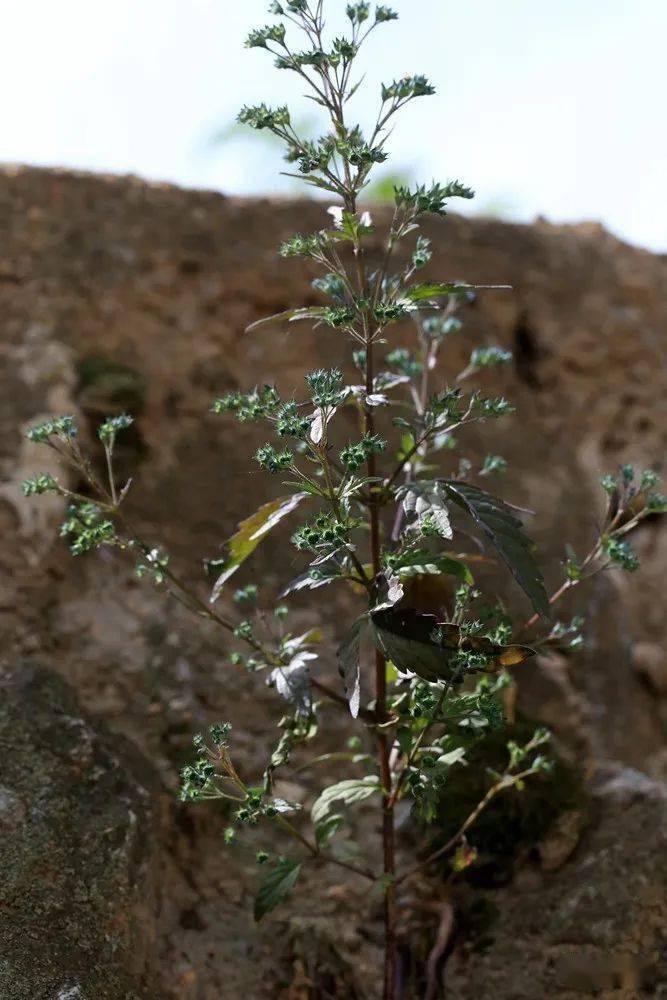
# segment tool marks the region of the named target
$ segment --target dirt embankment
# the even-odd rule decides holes
[[[246,336],[243,328],[261,315],[316,300],[307,268],[279,260],[274,249],[287,236],[323,226],[323,207],[314,203],[240,201],[127,179],[9,168],[0,174],[0,626],[7,700],[0,713],[5,763],[0,766],[0,829],[15,879],[5,884],[0,902],[0,973],[12,998],[184,998],[329,996],[368,996],[378,954],[377,901],[361,899],[350,882],[309,893],[256,934],[248,914],[256,872],[251,860],[229,857],[221,847],[222,818],[212,810],[178,810],[168,796],[192,733],[220,716],[232,719],[242,764],[251,773],[263,764],[268,720],[277,714],[272,693],[225,667],[226,641],[132,578],[131,567],[98,559],[72,560],[57,537],[59,503],[24,502],[19,482],[46,464],[20,436],[25,425],[48,412],[76,412],[87,434],[99,415],[124,407],[137,415],[136,431],[120,452],[124,467],[136,474],[131,507],[143,533],[169,549],[182,572],[200,579],[201,558],[214,553],[240,517],[263,501],[274,484],[255,472],[250,457],[258,437],[209,414],[210,400],[223,390],[266,380],[298,392],[304,372],[338,361],[336,334],[305,329]],[[667,977],[660,935],[665,925],[663,785],[667,770],[664,570],[667,563],[667,531],[649,522],[636,539],[643,566],[637,578],[603,575],[587,597],[589,650],[575,659],[543,660],[523,676],[519,706],[555,730],[565,759],[582,768],[590,787],[585,820],[570,806],[513,864],[500,887],[486,884],[469,899],[447,967],[448,997],[514,998],[662,995]],[[453,217],[430,225],[437,278],[510,283],[515,292],[481,295],[445,365],[455,373],[475,341],[513,349],[516,362],[499,387],[517,404],[518,416],[491,427],[471,448],[508,458],[512,475],[499,488],[508,499],[538,512],[532,529],[549,579],[556,582],[565,539],[582,551],[594,532],[601,501],[596,477],[623,462],[660,467],[667,438],[667,261],[618,242],[598,227],[522,226]],[[255,562],[270,586],[294,571],[284,548],[268,543]],[[29,964],[21,959],[16,927],[37,938]],[[443,886],[429,885],[434,900],[446,898]],[[304,984],[315,977],[320,992],[309,994]],[[358,836],[373,828],[362,814]],[[483,925],[484,951],[474,952]]]

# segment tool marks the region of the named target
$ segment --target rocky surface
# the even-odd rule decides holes
[[[304,372],[337,361],[340,345],[332,332],[276,331],[246,336],[243,328],[257,317],[315,299],[307,269],[277,259],[274,247],[294,231],[321,227],[324,209],[316,203],[241,201],[127,179],[9,168],[0,174],[0,632],[7,663],[37,657],[65,677],[84,707],[137,746],[170,791],[193,732],[219,717],[232,718],[245,769],[262,767],[268,719],[277,713],[271,694],[226,667],[224,639],[134,580],[129,566],[98,559],[72,560],[56,537],[60,504],[22,500],[20,480],[46,468],[46,456],[22,441],[24,426],[50,411],[75,412],[88,436],[100,415],[123,406],[137,415],[136,431],[119,454],[125,470],[135,475],[131,513],[143,535],[169,548],[180,572],[199,581],[201,558],[213,554],[241,516],[265,499],[274,484],[255,472],[249,457],[257,439],[209,413],[211,397],[227,389],[274,378],[286,393],[298,388]],[[600,500],[596,477],[623,461],[660,467],[667,438],[667,261],[618,242],[598,227],[522,226],[452,217],[432,224],[434,277],[511,283],[515,292],[482,296],[466,318],[466,340],[453,344],[445,372],[458,370],[472,343],[496,343],[515,351],[515,366],[500,388],[517,403],[518,415],[468,443],[476,453],[502,453],[511,463],[513,477],[497,487],[508,499],[539,512],[530,530],[539,539],[546,575],[555,583],[564,539],[582,550],[593,536]],[[376,952],[373,905],[342,931],[336,903],[356,890],[342,883],[318,910],[311,897],[300,902],[299,921],[284,913],[257,936],[249,921],[249,894],[257,877],[251,863],[239,874],[220,847],[220,818],[210,812],[181,811],[155,849],[162,852],[162,902],[151,911],[139,952],[160,967],[154,996],[202,1000],[238,995],[302,997],[311,968],[333,965],[350,996],[366,997]],[[659,782],[667,773],[664,573],[667,532],[648,522],[636,540],[644,565],[636,579],[608,573],[585,596],[590,647],[582,658],[542,661],[521,676],[519,706],[556,729],[562,752],[593,777],[610,758]],[[460,997],[569,996],[569,978],[553,971],[570,944],[578,955],[586,943],[581,934],[567,940],[557,912],[536,918],[541,899],[556,909],[586,881],[591,910],[575,909],[578,925],[604,926],[609,954],[627,954],[635,927],[650,927],[655,907],[620,861],[632,858],[641,832],[655,851],[659,800],[654,784],[644,785],[633,807],[621,808],[609,790],[596,796],[582,840],[577,826],[566,848],[552,839],[540,862],[538,890],[530,858],[494,904],[501,915],[478,972],[467,980],[465,935],[458,934],[447,968]],[[511,936],[535,977],[515,981],[541,984],[537,993],[494,992]],[[275,557],[286,550],[268,541],[254,562],[269,585],[285,580],[295,568]],[[619,997],[656,989],[655,940],[641,936],[640,983]],[[119,988],[110,999],[137,988],[132,956],[121,949],[117,954]],[[636,879],[651,875],[648,846]],[[102,887],[105,909],[114,895],[111,880]],[[620,912],[614,922],[604,901],[608,894]],[[145,823],[164,829],[146,804]],[[121,778],[136,787],[130,763]],[[554,956],[555,966],[541,967],[542,954]],[[636,911],[627,905],[626,890],[638,899]]]
[[[31,662],[0,665],[0,753],[2,760],[0,787],[0,865],[3,874],[0,896],[0,996],[13,1000],[133,1000],[154,996],[154,964],[158,902],[158,868],[166,824],[159,783],[149,764],[129,741],[109,735],[99,721],[86,717],[68,685],[54,673]]]
[[[536,865],[526,866],[510,889],[486,898],[489,905],[495,910],[488,939],[479,948],[462,947],[446,966],[446,997],[456,1000],[492,995],[495,1000],[536,1000],[540,997],[572,998],[584,996],[630,997],[667,995],[667,871],[661,861],[667,853],[667,788],[630,769],[607,769],[594,789],[591,804],[590,829],[584,834],[572,860],[553,875]]]

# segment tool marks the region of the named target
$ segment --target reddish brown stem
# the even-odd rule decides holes
[[[378,730],[378,753],[381,783],[384,790],[382,825],[383,851],[383,870],[386,881],[384,910],[385,932],[384,1000],[396,1000],[396,909],[394,804],[392,796],[392,776],[390,762],[390,745],[386,735]],[[386,661],[382,654],[375,650],[375,674],[376,716],[379,723],[385,722],[387,712]],[[373,494],[370,509],[371,556],[374,579],[381,571],[380,550],[380,529],[379,498]],[[371,336],[366,337],[366,391],[369,396],[373,390],[373,346]],[[375,431],[372,408],[367,405],[365,411],[365,430],[368,435],[373,435]],[[368,461],[368,473],[370,477],[376,477],[376,466],[375,455],[370,455]]]

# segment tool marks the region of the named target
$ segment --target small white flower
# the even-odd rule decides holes
[[[364,227],[372,227],[372,218],[370,212],[367,211],[362,214],[360,221],[360,225]]]

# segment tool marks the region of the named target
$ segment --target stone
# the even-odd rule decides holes
[[[661,996],[667,979],[667,870],[664,864],[667,848],[667,788],[628,768],[608,767],[592,791],[590,824],[569,863],[532,884],[518,880],[510,889],[486,896],[493,917],[485,935],[485,947],[476,951],[463,941],[447,963],[445,979],[446,996],[452,1000],[539,1000],[543,997],[573,1000],[582,996],[622,997]]]
[[[52,671],[29,661],[0,665],[0,757],[0,867],[3,874],[0,892],[0,996],[17,1000],[130,1000],[154,996],[151,985],[157,899],[156,869],[161,829],[159,784],[151,767],[127,741],[111,736],[85,715],[68,685]]]
[[[664,648],[656,643],[644,642],[639,642],[634,646],[632,655],[634,668],[637,672],[653,690],[656,694],[664,697],[667,696],[667,655]]]
[[[144,866],[135,883],[115,855],[106,882],[85,854],[103,898],[86,900],[77,881],[58,880],[49,906],[104,915],[115,878],[123,885],[118,951],[110,957],[95,921],[83,921],[84,958],[76,962],[56,917],[47,928],[41,911],[32,916],[35,929],[50,944],[40,958],[23,908],[8,952],[22,990],[32,969],[59,975],[57,990],[104,998],[111,987],[137,994],[153,963],[159,967],[155,998],[218,1000],[227,986],[237,995],[270,998],[303,958],[275,952],[283,914],[254,929],[249,911],[256,866],[242,872],[220,847],[220,816],[214,809],[179,810],[172,839],[163,844],[161,817],[138,791],[137,762],[147,756],[172,792],[194,732],[229,716],[244,773],[260,776],[280,706],[258,680],[228,670],[226,639],[133,578],[133,565],[106,558],[71,558],[56,533],[63,505],[24,502],[20,480],[51,466],[21,439],[24,428],[51,410],[76,413],[84,441],[93,444],[100,415],[125,405],[138,421],[118,449],[121,472],[134,478],[127,507],[141,535],[169,550],[180,573],[207,595],[201,567],[247,513],[272,495],[276,481],[255,473],[251,455],[266,434],[210,414],[211,399],[228,390],[275,379],[285,393],[299,392],[305,372],[339,362],[341,335],[301,324],[245,335],[249,322],[295,305],[316,303],[312,267],[278,259],[275,247],[294,231],[314,231],[326,223],[325,207],[318,201],[240,200],[127,178],[18,167],[0,169],[0,633],[8,663],[37,655],[71,684],[81,707],[63,712],[86,722],[77,732],[103,755],[102,785],[115,773],[118,787],[103,798],[113,829],[127,829],[126,799],[144,831],[136,850]],[[552,727],[564,759],[594,782],[607,761],[616,760],[616,778],[596,787],[588,816],[571,810],[542,838],[511,884],[489,897],[499,912],[492,945],[466,969],[466,944],[459,939],[446,968],[453,989],[489,997],[543,997],[551,990],[605,990],[605,962],[616,983],[655,983],[659,937],[651,921],[662,912],[658,849],[662,807],[654,777],[667,775],[667,698],[658,651],[667,645],[664,576],[667,530],[650,520],[635,538],[643,566],[637,576],[605,573],[559,608],[558,615],[587,614],[585,653],[532,660],[516,672],[518,712]],[[529,522],[551,588],[559,583],[564,540],[584,553],[594,537],[604,501],[596,479],[622,462],[659,467],[666,452],[667,259],[622,243],[596,226],[513,225],[490,219],[449,217],[426,226],[436,254],[427,277],[513,284],[513,293],[482,293],[466,315],[465,337],[451,339],[443,359],[443,382],[462,368],[473,346],[492,343],[513,351],[515,360],[495,385],[515,402],[519,414],[461,442],[472,455],[501,454],[511,462],[508,478],[486,481],[503,498],[538,512]],[[72,831],[95,824],[90,786],[67,782],[68,761],[27,737],[0,770],[0,827],[5,853],[31,824],[29,789],[21,777],[36,752],[63,792],[56,845],[80,853]],[[333,594],[313,609],[298,605],[294,631],[322,624],[332,640],[357,612],[351,597]],[[352,928],[360,983],[367,983],[377,962],[377,907],[369,914],[360,901]],[[260,546],[251,566],[270,588],[284,584],[295,568],[281,536]],[[124,944],[136,912],[131,884],[142,885],[144,933],[136,937],[136,968]],[[47,717],[40,684],[22,688],[24,719]],[[298,907],[320,910],[327,877],[299,896]],[[327,918],[349,926],[349,910],[330,898]],[[524,613],[520,596],[503,573],[503,594]],[[150,886],[155,853],[161,867],[161,900]],[[24,847],[44,857],[50,839]],[[28,943],[22,966],[16,941],[21,932]],[[373,215],[381,226],[389,210],[379,205]],[[335,739],[348,735],[342,715]],[[124,745],[108,728],[134,741]]]

